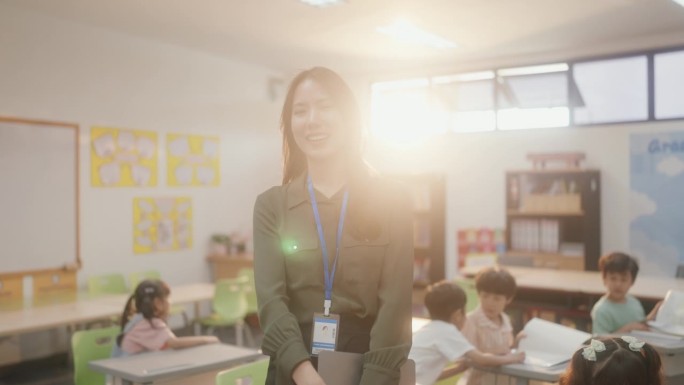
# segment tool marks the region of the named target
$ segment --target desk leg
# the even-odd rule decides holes
[[[200,334],[200,326],[199,322],[200,310],[200,303],[201,302],[198,301],[194,302],[194,314],[193,325],[194,333],[196,336]]]

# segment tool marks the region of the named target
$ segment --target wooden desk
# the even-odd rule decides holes
[[[677,338],[676,336],[666,335],[656,332],[648,332],[634,331],[629,334],[651,345],[660,355],[663,366],[663,371],[669,383],[674,384],[683,383],[672,379],[684,376],[684,338]]]
[[[124,385],[133,383],[150,384],[161,381],[175,379],[186,379],[191,376],[203,373],[223,370],[239,364],[267,358],[258,351],[225,344],[209,344],[185,349],[160,351],[140,354],[132,356],[91,361],[88,366],[93,370],[121,379]]]
[[[65,326],[69,327],[81,324],[104,319],[120,315],[129,295],[109,295],[94,297],[87,294],[80,295],[63,300],[56,299],[45,304],[29,302],[23,302],[0,311],[0,336],[12,335],[56,328]],[[214,292],[214,285],[210,283],[197,283],[172,287],[170,300],[175,304],[194,304],[195,317],[199,317],[199,304],[203,301],[212,300]]]
[[[516,278],[518,290],[510,309],[514,311],[519,311],[523,313],[515,317],[516,327],[521,327],[527,318],[534,316],[550,319],[543,314],[548,309],[556,315],[555,322],[559,322],[563,319],[574,321],[579,329],[588,330],[590,323],[590,311],[595,302],[606,292],[600,272],[586,271],[578,271],[506,266],[505,268]],[[684,290],[684,279],[642,276],[638,276],[634,285],[629,292],[644,302],[646,312],[671,289]],[[465,268],[460,271],[464,276],[474,276],[480,268]]]
[[[581,293],[598,296],[602,296],[606,292],[600,272],[547,269],[524,267],[510,267],[504,266],[516,279],[518,288],[534,289],[560,292]],[[684,290],[684,279],[675,278],[643,276],[639,275],[629,293],[639,298],[647,300],[661,300],[669,289],[674,289]],[[464,268],[461,273],[466,276],[475,276],[480,268]]]

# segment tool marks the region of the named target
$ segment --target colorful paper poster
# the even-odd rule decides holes
[[[157,133],[152,131],[134,130],[100,127],[91,127],[91,182],[94,187],[157,186]]]
[[[133,200],[133,223],[134,253],[148,253],[158,251],[162,251],[186,249],[192,247],[192,214],[191,197],[166,197],[158,198],[140,197]]]
[[[639,258],[641,271],[648,275],[674,277],[679,265],[684,265],[684,237],[682,237],[684,226],[684,206],[683,202],[684,192],[684,131],[640,134],[632,134],[630,146],[631,189],[630,202],[631,213],[630,224],[630,252]]]
[[[218,186],[220,182],[220,137],[182,134],[167,134],[167,182],[169,186]]]
[[[457,231],[457,243],[458,247],[457,251],[458,263],[459,268],[471,265],[484,265],[496,262],[496,256],[505,252],[505,234],[503,229],[477,228],[462,229]]]

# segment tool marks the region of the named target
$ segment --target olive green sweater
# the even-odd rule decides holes
[[[360,236],[353,230],[353,213],[347,212],[333,287],[331,313],[351,314],[364,319],[375,319],[370,334],[370,349],[365,356],[361,385],[389,385],[398,383],[400,367],[406,360],[411,345],[411,311],[413,248],[413,228],[410,201],[404,191],[380,178],[369,178],[365,196],[377,197],[371,202],[378,213],[378,224],[370,237]],[[291,373],[298,364],[310,358],[310,347],[304,344],[298,323],[312,322],[313,312],[323,312],[324,290],[323,263],[315,222],[306,184],[306,179],[303,174],[287,185],[272,187],[258,197],[254,209],[254,263],[260,322],[265,334],[261,349],[275,361],[277,373],[276,384],[292,384]],[[331,267],[335,254],[337,228],[343,192],[328,198],[316,191],[319,209]],[[350,207],[355,197],[350,192],[349,201]]]

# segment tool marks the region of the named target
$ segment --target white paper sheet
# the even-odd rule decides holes
[[[590,338],[591,334],[558,324],[537,318],[533,318],[525,325],[524,330],[526,337],[522,339],[519,344],[519,350],[526,352],[526,363],[546,367],[553,366],[564,362],[570,360],[575,351],[582,346],[584,342]]]

